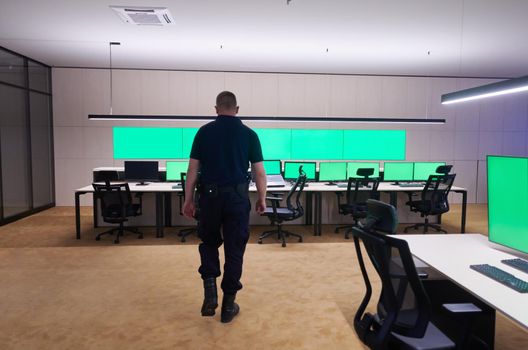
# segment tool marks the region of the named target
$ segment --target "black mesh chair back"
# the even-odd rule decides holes
[[[138,238],[143,239],[143,234],[136,229],[131,227],[124,227],[124,222],[128,221],[128,217],[137,216],[142,214],[142,204],[133,203],[128,183],[125,182],[111,183],[108,179],[104,184],[100,183],[93,183],[92,185],[95,191],[94,194],[94,198],[100,200],[101,206],[101,212],[104,222],[110,223],[119,224],[119,227],[108,230],[97,235],[95,240],[100,240],[101,235],[112,234],[117,231],[117,235],[114,243],[119,243],[119,238],[123,233],[124,230],[138,234]]]
[[[104,221],[110,223],[119,223],[127,220],[127,209],[132,205],[132,200],[128,183],[124,182],[116,183],[111,183],[107,181],[103,184],[93,183],[95,193],[101,204],[101,211]]]
[[[429,321],[431,316],[431,304],[417,273],[407,242],[384,234],[396,232],[397,218],[395,209],[388,204],[373,200],[368,201],[369,213],[365,225],[357,226],[352,229],[357,257],[366,287],[366,293],[356,313],[354,320],[354,327],[360,339],[372,349],[392,349],[399,348],[402,343],[408,346],[403,348],[413,349],[413,339],[421,339],[422,344],[427,343],[426,332],[431,325]],[[372,294],[372,288],[367,271],[361,248],[361,241],[370,260],[382,283],[376,316],[365,311]],[[432,347],[424,346],[423,349],[442,349],[445,347],[437,347],[439,342],[449,348],[455,345],[440,332],[429,338]]]
[[[286,207],[294,213],[295,218],[300,217],[304,215],[304,209],[301,202],[300,197],[305,185],[307,178],[305,173],[299,175],[299,176],[293,185],[288,194],[286,200]]]
[[[445,175],[430,175],[422,191],[421,195],[422,207],[424,214],[431,215],[441,214],[449,211],[448,195],[453,184],[456,174],[449,174]]]
[[[453,166],[451,165],[441,165],[437,167],[436,172],[436,173],[441,174],[448,175],[451,170]]]

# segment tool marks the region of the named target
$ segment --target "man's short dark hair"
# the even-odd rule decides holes
[[[216,99],[216,106],[221,108],[230,109],[237,107],[237,104],[236,97],[232,92],[228,91],[224,91],[220,93],[219,93]]]

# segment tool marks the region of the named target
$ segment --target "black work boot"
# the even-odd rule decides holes
[[[235,300],[235,295],[224,294],[222,303],[221,314],[221,322],[223,323],[227,323],[231,321],[238,314],[240,309],[238,304],[234,302]]]
[[[212,277],[213,278],[207,278],[203,280],[204,288],[204,299],[201,311],[202,316],[215,316],[215,310],[218,305],[218,298],[217,293],[216,278]]]

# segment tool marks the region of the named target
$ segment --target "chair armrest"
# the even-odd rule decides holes
[[[483,311],[478,307],[472,303],[454,303],[448,304],[450,303],[446,304],[443,304],[442,307],[451,313],[458,314],[478,313]]]
[[[283,198],[281,197],[266,197],[266,200],[275,201],[282,201]]]

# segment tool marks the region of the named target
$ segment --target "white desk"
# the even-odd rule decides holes
[[[509,249],[489,242],[487,237],[479,234],[428,234],[426,235],[397,235],[396,238],[407,240],[411,252],[414,256],[423,261],[472,294],[487,304],[506,315],[524,328],[528,328],[528,294],[522,294],[484,275],[469,268],[469,265],[486,263],[495,266],[508,272],[523,280],[528,280],[528,274],[502,263],[501,260],[511,258],[520,257],[527,259],[528,255],[520,253],[512,256]]]
[[[163,195],[182,191],[181,187],[173,188],[176,183],[166,182],[152,182],[145,186],[140,186],[136,183],[130,182],[129,184],[131,192],[156,193],[156,219],[157,237],[163,237],[163,214],[164,200]],[[322,192],[345,192],[346,188],[333,185],[327,185],[322,182],[309,183],[304,190],[309,195],[314,195],[314,206],[313,215],[314,235],[321,235],[322,227]],[[399,192],[418,192],[422,190],[422,187],[402,187],[386,182],[381,182],[378,187],[378,191],[383,192],[388,192],[391,196],[390,203],[396,207],[396,194]],[[92,185],[88,185],[75,190],[76,230],[76,238],[80,240],[80,195],[94,192]],[[452,192],[462,193],[461,232],[465,232],[467,197],[467,189],[459,187],[452,187]],[[311,201],[307,201],[306,220],[307,224],[312,224],[312,218]],[[274,187],[266,189],[270,192],[287,192],[292,187],[288,184],[284,187]],[[250,192],[256,192],[256,188],[254,185],[250,187]],[[96,222],[96,211],[94,202],[94,225]],[[365,191],[369,188],[361,188]],[[115,168],[108,168],[114,171]],[[106,168],[96,168],[100,170]]]

